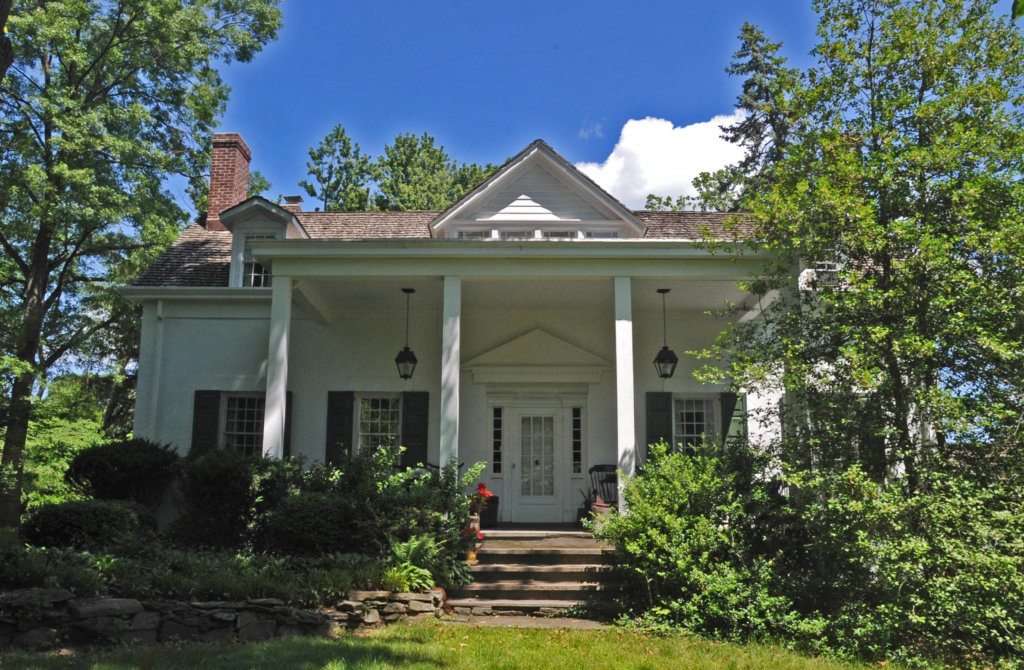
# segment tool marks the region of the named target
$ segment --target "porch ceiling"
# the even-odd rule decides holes
[[[608,311],[613,309],[614,292],[612,280],[607,278],[465,278],[462,290],[462,307],[465,312],[484,307],[512,310],[527,309],[542,309],[546,310],[585,307]],[[395,278],[303,278],[297,281],[299,299],[315,306],[325,319],[332,320],[334,316],[355,311],[405,312],[405,296],[400,289],[408,287],[416,289],[411,304],[414,311],[426,310],[436,311],[442,308],[443,279],[435,276],[411,277]],[[632,298],[634,311],[661,310],[661,298],[656,289],[670,288],[666,303],[669,311],[688,310],[700,311],[722,308],[726,303],[745,304],[749,297],[739,291],[732,280],[672,280],[634,279],[632,285]]]

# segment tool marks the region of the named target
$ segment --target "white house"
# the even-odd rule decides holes
[[[724,213],[630,211],[541,141],[535,141],[444,212],[303,212],[297,198],[281,206],[258,197],[245,199],[250,151],[237,133],[214,137],[210,208],[204,225],[194,224],[124,294],[144,305],[135,434],[176,445],[182,452],[230,448],[277,457],[302,455],[308,462],[337,462],[347,451],[393,439],[405,446],[407,463],[488,462],[483,479],[501,497],[500,514],[503,521],[568,521],[574,519],[591,466],[610,463],[631,474],[645,455],[645,445],[663,436],[679,443],[746,429],[742,398],[696,381],[692,373],[701,363],[686,352],[706,347],[727,324],[707,311],[751,300],[735,286],[755,269],[756,257],[710,254],[694,245],[704,231],[723,235]],[[661,378],[652,362],[665,343],[680,356],[673,376]],[[395,356],[407,345],[418,361],[410,379],[400,377]]]

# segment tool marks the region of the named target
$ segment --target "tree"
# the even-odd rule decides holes
[[[378,158],[374,172],[377,190],[374,201],[375,208],[382,210],[444,210],[486,177],[496,168],[492,165],[480,166],[472,163],[460,165],[446,153],[443,146],[435,146],[435,138],[425,133],[420,137],[410,134],[398,135],[392,145],[385,147],[384,154]]]
[[[797,74],[796,70],[785,66],[786,58],[778,54],[783,43],[769,41],[759,27],[744,22],[739,36],[740,46],[726,70],[729,75],[745,77],[735,108],[744,113],[742,120],[733,125],[720,126],[723,139],[743,147],[746,153],[740,162],[712,172],[701,172],[693,182],[697,196],[678,196],[674,202],[671,197],[652,195],[648,197],[647,209],[664,211],[677,211],[696,208],[705,211],[744,211],[752,193],[764,188],[770,178],[771,166],[780,160],[788,143],[793,117],[790,95]]]
[[[132,262],[141,248],[159,244],[175,233],[184,216],[161,186],[163,177],[173,172],[196,177],[207,158],[209,137],[229,95],[215,68],[220,62],[247,61],[277,34],[281,17],[276,0],[193,1],[161,0],[88,1],[84,0],[24,0],[8,20],[15,58],[1,89],[0,240],[5,253],[0,266],[0,318],[10,329],[3,351],[9,401],[3,418],[6,428],[0,471],[0,526],[18,525],[24,449],[36,381],[64,356],[113,321],[113,316],[102,309],[102,295],[115,267]]]
[[[307,163],[308,172],[313,181],[300,181],[299,185],[306,190],[307,194],[322,201],[324,211],[366,211],[369,207],[370,188],[372,183],[370,158],[362,153],[358,144],[352,142],[339,123],[320,142],[316,147],[311,147],[308,152],[310,159]]]
[[[843,467],[859,459],[879,480],[905,471],[900,483],[914,490],[921,467],[958,468],[983,480],[1018,469],[1024,413],[1024,317],[1020,309],[1020,287],[1024,285],[1024,59],[1024,41],[1008,17],[993,14],[993,0],[818,0],[820,44],[813,50],[818,64],[800,74],[794,88],[787,144],[748,201],[757,246],[773,259],[749,286],[765,307],[762,318],[744,321],[722,337],[716,354],[731,359],[731,375],[742,388],[785,392],[783,459],[814,468]]]

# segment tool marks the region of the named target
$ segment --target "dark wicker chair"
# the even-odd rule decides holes
[[[618,493],[617,466],[613,464],[600,464],[592,466],[589,470],[592,490],[606,502],[614,506],[618,501]]]

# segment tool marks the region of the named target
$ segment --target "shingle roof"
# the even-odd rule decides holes
[[[733,213],[685,211],[679,212],[645,211],[633,211],[634,215],[648,227],[644,235],[645,239],[680,239],[699,240],[705,238],[705,233],[713,239],[732,239],[749,237],[753,232],[753,226],[742,214],[738,215]]]
[[[389,212],[375,211],[371,212],[295,212],[294,214],[312,239],[355,239],[430,238],[430,223],[439,215],[438,211],[411,211]]]
[[[226,231],[209,231],[196,223],[185,230],[181,237],[140,276],[134,285],[143,286],[228,286],[232,235]],[[301,225],[312,239],[421,239],[430,237],[430,223],[441,213],[436,211],[414,211],[406,212],[294,212]],[[707,233],[713,237],[728,239],[750,235],[751,225],[742,219],[730,230],[723,225],[733,214],[723,213],[633,211],[634,215],[647,226],[645,238],[671,240],[699,240]]]
[[[229,231],[209,231],[197,224],[193,224],[136,280],[135,285],[146,286],[228,286],[229,277],[232,235]]]

